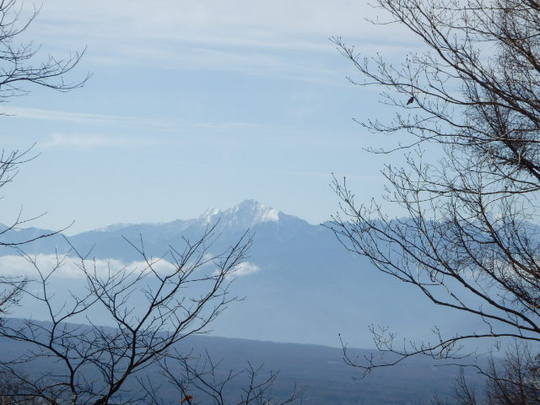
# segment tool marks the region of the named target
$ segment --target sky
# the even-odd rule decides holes
[[[39,4],[40,13],[23,36],[40,48],[40,55],[63,57],[86,48],[85,56],[70,77],[75,80],[92,75],[83,88],[64,93],[28,86],[29,93],[1,105],[1,135],[5,150],[24,149],[33,145],[37,158],[25,164],[13,183],[3,189],[1,222],[8,223],[21,208],[27,217],[47,213],[33,225],[49,228],[69,227],[69,234],[117,223],[160,222],[196,217],[209,208],[227,208],[249,198],[315,223],[327,220],[338,209],[338,200],[329,187],[332,173],[339,177],[346,176],[359,201],[366,201],[383,193],[383,179],[379,172],[387,158],[366,153],[365,147],[388,144],[388,140],[375,139],[354,121],[387,115],[389,110],[377,103],[379,89],[353,86],[346,77],[359,78],[352,65],[339,52],[328,38],[338,35],[368,57],[377,53],[394,60],[419,46],[412,37],[395,26],[376,26],[365,20],[379,16],[381,11],[369,7],[367,1],[332,0],[262,1],[232,0],[226,2],[215,0],[97,1],[49,0]]]

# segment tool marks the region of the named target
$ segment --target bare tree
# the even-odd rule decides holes
[[[22,2],[17,0],[0,0],[0,102],[4,102],[13,97],[28,93],[25,85],[35,85],[47,87],[59,91],[65,91],[83,86],[88,77],[81,80],[70,80],[65,77],[76,67],[85,52],[76,52],[65,58],[60,58],[50,55],[43,57],[39,52],[39,48],[29,41],[21,41],[22,35],[29,27],[37,16],[39,11],[35,9],[28,17],[22,15]]]
[[[439,402],[440,405],[540,405],[540,391],[539,358],[531,353],[530,348],[524,344],[517,343],[507,351],[504,359],[490,358],[488,367],[481,367],[477,365],[470,365],[485,378],[485,384],[483,388],[471,386],[462,370],[456,382],[456,389],[454,399],[449,401]]]
[[[37,85],[60,91],[66,91],[83,86],[89,76],[79,80],[66,79],[70,72],[76,67],[85,52],[75,52],[65,58],[57,58],[51,55],[44,56],[39,52],[39,48],[29,41],[23,41],[22,36],[37,16],[39,10],[34,9],[30,15],[25,17],[23,13],[22,2],[15,0],[0,0],[0,102],[5,102],[14,97],[23,95],[28,93],[28,87]],[[20,166],[35,157],[31,147],[25,150],[0,151],[0,188],[4,187],[13,180]],[[27,281],[22,278],[16,279],[4,276],[0,273],[0,316],[6,313],[11,305],[16,304],[19,293]],[[24,240],[17,240],[13,238],[15,229],[37,218],[23,218],[21,211],[17,217],[8,224],[2,225],[0,229],[0,247],[13,247],[20,246],[38,239],[50,236],[56,232],[43,234]]]
[[[73,248],[69,254],[57,255],[56,265],[49,269],[42,267],[37,258],[24,253],[24,245],[56,234],[61,230],[25,239],[14,238],[15,231],[36,218],[24,218],[21,212],[11,223],[0,228],[0,247],[13,248],[26,259],[35,272],[34,277],[10,277],[0,274],[0,315],[6,314],[10,306],[24,300],[46,309],[48,320],[44,322],[0,318],[0,338],[4,343],[15,342],[22,347],[24,353],[0,364],[0,403],[5,404],[93,404],[128,403],[155,398],[155,393],[148,391],[132,395],[126,383],[136,381],[140,371],[165,361],[176,343],[194,334],[202,332],[235,297],[229,296],[228,288],[237,266],[244,258],[252,240],[247,233],[226,251],[215,255],[209,250],[216,236],[214,226],[209,228],[197,241],[186,241],[181,249],[171,246],[165,259],[147,256],[142,239],[137,243],[128,242],[140,255],[139,267],[109,268],[104,272],[95,262]],[[25,18],[18,0],[0,0],[0,102],[28,93],[28,85],[37,85],[60,91],[66,91],[82,86],[87,79],[71,81],[66,78],[80,61],[85,52],[76,52],[65,58],[42,56],[32,42],[21,42],[20,38],[38,15],[38,9]],[[78,258],[78,269],[86,284],[85,293],[70,292],[70,302],[57,301],[58,286],[53,279],[74,257]],[[36,157],[31,149],[0,152],[0,189],[13,181],[19,166]],[[241,371],[250,377],[244,404],[263,404],[276,376],[272,373],[265,379],[259,381],[260,369],[249,368]],[[189,386],[203,384],[216,392],[223,389],[230,381],[207,380],[207,370],[199,372],[184,358],[181,363],[189,380]]]
[[[22,388],[16,381],[9,373],[0,372],[0,405],[37,405],[41,403],[40,399],[32,396],[27,395]]]
[[[17,216],[8,224],[4,224],[0,225],[0,248],[19,248],[24,245],[43,238],[49,237],[61,231],[61,230],[50,232],[41,233],[37,235],[26,238],[15,238],[14,233],[20,227],[38,218],[38,217],[23,218],[21,209]],[[17,173],[20,166],[36,157],[32,153],[32,148],[24,150],[14,150],[10,152],[0,151],[0,189],[12,182]],[[28,281],[23,277],[16,277],[5,276],[0,271],[0,316],[5,315],[11,306],[17,304],[20,293]]]
[[[257,367],[248,362],[247,367],[240,370],[228,370],[223,368],[220,363],[215,361],[208,352],[196,355],[182,353],[178,351],[174,351],[164,358],[160,365],[162,377],[177,390],[177,398],[187,405],[207,404],[224,405],[230,404],[243,405],[283,405],[296,402],[302,397],[295,389],[279,400],[272,390],[278,374],[271,371],[265,371],[262,365]],[[151,384],[146,383],[145,387],[152,405],[160,405],[170,403],[172,399],[157,395],[158,390]]]
[[[492,359],[487,372],[479,368],[479,372],[487,378],[487,385],[484,403],[496,405],[536,405],[540,404],[540,381],[538,373],[538,358],[530,353],[529,349],[525,347],[517,347],[515,351],[507,354],[502,366],[498,365]],[[465,387],[465,383],[460,386]]]
[[[335,179],[333,186],[341,202],[341,208],[331,226],[339,239],[351,252],[368,257],[379,270],[405,283],[413,285],[434,304],[478,317],[478,330],[445,335],[437,331],[432,341],[398,343],[393,334],[373,328],[375,342],[380,350],[398,353],[392,365],[416,353],[438,358],[459,357],[462,343],[479,340],[511,339],[540,342],[540,232],[538,224],[538,193],[540,186],[540,2],[533,0],[377,0],[376,4],[389,15],[388,21],[405,27],[418,37],[426,51],[408,55],[399,67],[379,56],[371,58],[360,55],[340,38],[333,38],[336,45],[366,79],[356,84],[380,86],[383,102],[397,111],[390,121],[369,120],[361,124],[376,135],[399,134],[403,138],[393,150],[370,150],[375,153],[404,153],[406,163],[402,168],[388,164],[382,172],[388,183],[387,202],[396,204],[407,216],[403,219],[389,217],[378,202],[358,205],[346,181]],[[344,352],[349,363],[368,370],[387,363],[372,359],[350,359]],[[435,159],[425,157],[426,149]]]
[[[166,259],[148,257],[142,240],[137,244],[129,242],[141,257],[141,262],[121,268],[104,268],[73,249],[78,261],[78,273],[86,283],[85,293],[70,292],[69,302],[57,298],[58,285],[54,280],[55,275],[62,270],[70,256],[58,256],[56,265],[49,269],[42,269],[37,258],[26,255],[28,261],[35,271],[37,281],[29,283],[24,289],[23,298],[47,310],[48,318],[46,322],[8,320],[0,325],[0,338],[19,343],[24,350],[23,354],[4,362],[1,367],[28,395],[50,404],[91,404],[98,405],[128,403],[141,399],[124,387],[142,370],[156,364],[166,356],[176,343],[194,334],[204,331],[209,324],[234,298],[229,295],[228,288],[237,267],[244,259],[251,242],[247,234],[241,237],[236,244],[222,253],[216,254],[209,250],[216,236],[213,225],[195,242],[186,241],[181,249],[171,246]]]

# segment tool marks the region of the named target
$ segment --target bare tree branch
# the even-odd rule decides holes
[[[369,257],[377,269],[405,283],[413,285],[435,305],[476,316],[479,320],[477,331],[444,336],[436,329],[430,342],[400,341],[388,330],[372,329],[377,348],[398,355],[392,364],[413,355],[422,354],[438,358],[462,357],[462,346],[470,341],[504,339],[540,342],[540,237],[538,201],[540,186],[540,2],[518,0],[379,0],[375,3],[389,15],[387,23],[405,25],[425,46],[426,52],[409,54],[401,65],[395,66],[381,57],[363,56],[337,36],[332,41],[366,79],[358,85],[383,88],[383,102],[396,109],[395,117],[389,122],[370,120],[360,123],[374,134],[399,134],[406,139],[395,148],[374,151],[378,153],[403,153],[406,161],[402,168],[388,164],[382,172],[388,184],[387,202],[396,205],[406,216],[400,219],[388,216],[379,202],[358,205],[345,180],[334,179],[332,186],[340,201],[340,209],[330,226],[344,246],[351,252]],[[368,359],[351,359],[343,352],[349,364],[369,370],[389,363]]]

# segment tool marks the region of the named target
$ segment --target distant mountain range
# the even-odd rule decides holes
[[[254,242],[249,258],[250,270],[233,282],[232,293],[246,299],[232,305],[212,325],[212,333],[221,336],[281,342],[306,343],[339,346],[338,333],[351,345],[357,347],[372,347],[368,326],[372,323],[389,325],[405,336],[428,337],[433,326],[438,325],[444,331],[451,333],[458,328],[462,330],[473,326],[475,320],[431,305],[412,288],[375,271],[367,259],[349,254],[324,224],[315,225],[252,200],[247,200],[230,209],[207,211],[198,218],[151,224],[118,224],[70,236],[69,241],[76,249],[100,260],[114,259],[125,263],[140,260],[138,253],[125,241],[143,238],[146,250],[150,255],[161,257],[170,245],[177,245],[182,242],[182,237],[193,238],[200,235],[209,225],[219,221],[219,238],[213,248],[221,249],[232,244],[248,229],[254,234]],[[68,249],[67,242],[59,235],[42,239],[25,246],[25,252],[37,255],[51,255]],[[12,241],[28,239],[48,231],[34,228],[27,228],[1,235]],[[0,270],[13,271],[12,249],[0,249]],[[22,317],[33,316],[40,319],[39,309],[23,306],[15,314]],[[66,285],[74,281],[66,280]]]
[[[229,370],[242,370],[250,363],[255,367],[263,366],[257,378],[263,379],[271,370],[279,375],[272,388],[273,399],[285,398],[294,390],[302,394],[304,405],[434,405],[434,398],[443,399],[453,395],[460,368],[433,364],[429,359],[418,357],[410,359],[396,366],[377,370],[363,379],[360,371],[345,364],[340,349],[322,346],[264,342],[250,340],[203,336],[192,336],[178,343],[175,348],[184,353],[191,353],[192,358],[196,359],[207,352],[218,366],[217,371],[218,379],[224,377]],[[136,376],[151,379],[154,387],[159,387],[158,394],[166,403],[178,404],[180,395],[177,389],[168,384],[156,366],[150,366]],[[21,368],[27,374],[55,373],[59,375],[66,373],[61,362],[55,363],[49,358],[35,360],[31,367]],[[25,343],[10,341],[0,338],[0,361],[15,358],[27,352],[30,347]],[[234,380],[225,396],[238,399],[248,383],[247,377]],[[138,379],[130,378],[124,388],[126,392],[135,397],[140,393],[141,387]],[[465,368],[467,382],[473,386],[482,387],[482,378],[470,368]],[[349,354],[353,357],[380,355],[368,350],[352,349]],[[193,391],[194,396],[202,403],[203,395]],[[95,372],[89,369],[86,376],[91,380]],[[15,319],[9,319],[13,323],[20,321]],[[174,368],[174,361],[168,364]],[[237,403],[231,400],[226,403]]]

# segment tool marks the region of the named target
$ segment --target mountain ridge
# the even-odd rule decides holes
[[[413,358],[393,367],[376,370],[372,375],[361,378],[362,371],[349,366],[343,361],[341,349],[320,345],[272,342],[201,335],[193,335],[175,344],[174,348],[184,353],[188,353],[195,363],[200,356],[209,355],[215,362],[217,375],[223,375],[233,370],[238,371],[250,364],[262,368],[261,375],[265,375],[271,370],[279,374],[271,390],[276,397],[284,397],[296,388],[303,394],[304,402],[315,405],[381,404],[394,405],[430,404],[434,394],[445,398],[453,392],[454,382],[459,372],[458,368],[444,367],[433,367],[433,361],[422,357]],[[154,364],[138,373],[138,378],[150,378],[160,389],[160,394],[165,398],[178,398],[178,392],[161,377],[160,371]],[[16,342],[0,338],[0,345],[4,350],[0,351],[0,361],[20,356],[31,347],[25,342]],[[63,372],[63,362],[55,362],[48,358],[35,360],[27,370],[30,373],[50,372],[54,370],[57,376]],[[350,348],[349,355],[356,357],[378,355],[376,351]],[[139,379],[132,378],[126,382],[126,392],[137,392],[141,389]],[[227,394],[237,398],[247,381],[238,381]],[[482,381],[478,374],[465,370],[470,383],[479,386]],[[9,318],[7,322],[23,324],[26,320]],[[96,375],[94,370],[87,368],[86,376],[90,378]],[[47,329],[47,323],[41,324]],[[174,367],[171,361],[168,366]]]
[[[471,321],[426,304],[427,300],[410,287],[376,271],[367,259],[347,252],[332,232],[322,224],[314,225],[298,217],[286,214],[250,199],[236,206],[220,211],[212,211],[195,219],[177,220],[159,224],[135,224],[103,230],[93,230],[69,236],[69,246],[62,235],[41,239],[24,246],[26,253],[44,258],[68,252],[73,245],[83,256],[103,262],[112,261],[116,265],[141,261],[141,256],[125,239],[137,244],[143,238],[146,254],[153,257],[165,257],[169,246],[181,247],[185,238],[192,240],[202,235],[209,225],[208,219],[220,219],[212,252],[223,251],[235,243],[246,230],[247,223],[253,236],[253,244],[247,259],[250,270],[237,277],[231,288],[232,296],[245,297],[244,302],[233,305],[212,324],[213,334],[233,338],[242,338],[280,342],[319,344],[335,347],[339,345],[338,333],[342,334],[352,347],[372,347],[368,325],[383,321],[405,336],[425,338],[430,334],[433,326],[438,324],[450,331]],[[13,266],[15,253],[12,249],[0,248],[0,266]],[[62,289],[76,285],[77,279],[62,280]],[[23,318],[25,311],[38,311],[24,306],[18,309]],[[18,238],[24,238],[25,230],[17,231]]]
[[[260,202],[254,199],[246,199],[231,207],[223,209],[211,208],[207,209],[197,217],[193,218],[183,219],[178,218],[170,221],[154,222],[115,223],[99,228],[92,229],[78,233],[73,236],[83,233],[90,232],[103,232],[116,231],[132,227],[143,226],[177,226],[181,227],[186,224],[201,223],[207,225],[211,225],[218,222],[222,225],[233,225],[248,228],[261,223],[268,222],[277,222],[284,217],[293,217],[299,219],[299,217],[292,216]]]

